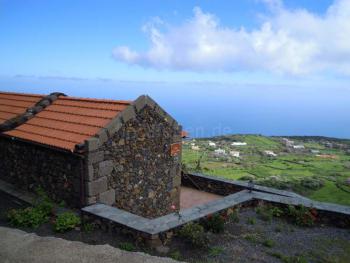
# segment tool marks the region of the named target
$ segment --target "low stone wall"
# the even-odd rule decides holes
[[[75,155],[68,152],[63,152],[27,142],[23,142],[19,140],[14,140],[10,138],[0,137],[0,179],[12,184],[20,188],[33,191],[40,186],[54,201],[65,201],[68,206],[73,207],[81,207],[81,180],[83,164],[82,159]]]
[[[190,187],[207,192],[215,194],[220,195],[226,196],[231,194],[236,193],[248,188],[243,185],[240,185],[234,184],[228,180],[222,179],[217,177],[215,178],[211,178],[210,176],[200,175],[202,174],[197,174],[185,173],[187,174],[182,174],[181,183],[182,186],[186,186]]]

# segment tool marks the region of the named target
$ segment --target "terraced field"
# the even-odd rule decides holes
[[[317,139],[304,137],[299,138],[293,138],[294,143],[304,145],[305,149],[298,151],[288,149],[282,142],[281,137],[268,137],[256,135],[233,135],[219,137],[191,140],[185,142],[183,149],[183,162],[185,167],[188,171],[197,172],[237,180],[252,180],[258,184],[270,186],[282,189],[292,190],[299,193],[316,200],[341,204],[346,205],[350,205],[350,188],[348,180],[350,180],[350,155],[347,149],[338,149],[331,147],[326,147],[327,139],[323,139],[319,141]],[[223,156],[219,156],[215,155],[214,150],[219,148],[225,150],[227,154]],[[234,158],[229,155],[230,150],[240,151],[240,158]],[[245,146],[231,146],[232,141],[242,141],[248,144]],[[269,157],[263,152],[267,150],[271,150],[278,155],[275,157]],[[208,147],[209,141],[216,143],[216,147]],[[192,150],[193,143],[201,149],[199,150]],[[350,141],[343,140],[344,145],[350,144]],[[319,150],[317,154],[311,152],[311,150]]]

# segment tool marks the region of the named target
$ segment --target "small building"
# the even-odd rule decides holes
[[[311,149],[311,153],[315,154],[319,154],[320,152],[320,150]]]
[[[0,92],[0,179],[17,186],[31,190],[41,187],[52,199],[65,202],[69,207],[81,207],[98,202],[108,204],[144,217],[152,218],[168,214],[179,208],[179,196],[181,180],[181,126],[155,102],[149,96],[141,96],[134,101],[91,99],[70,97],[60,93],[54,93],[47,96],[27,94]]]
[[[264,153],[264,155],[271,157],[276,157],[277,155],[277,154],[270,150],[265,150]]]
[[[196,145],[192,145],[191,148],[192,150],[199,151],[200,149],[200,147]]]
[[[214,155],[218,157],[226,156],[226,151],[223,149],[219,149],[221,148],[214,150]]]
[[[305,146],[303,145],[293,145],[293,149],[300,150],[305,149]]]
[[[230,145],[233,146],[245,146],[248,144],[245,142],[234,142]]]
[[[216,143],[209,141],[208,144],[210,147],[216,147]]]
[[[240,157],[240,152],[238,151],[230,151],[230,155],[233,157],[238,158]]]

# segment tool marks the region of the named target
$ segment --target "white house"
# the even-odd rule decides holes
[[[225,156],[226,155],[226,151],[223,149],[219,149],[221,148],[214,150],[214,155],[217,156]]]
[[[305,149],[304,145],[293,145],[293,148],[296,149]]]
[[[197,151],[201,150],[200,149],[200,148],[201,147],[195,145],[191,146],[191,149]]]
[[[238,151],[230,151],[230,155],[233,157],[239,158],[240,156],[240,152]]]
[[[316,154],[320,153],[320,150],[311,149],[311,153]]]
[[[208,145],[209,143],[209,146],[214,147],[216,147],[216,143],[209,141]]]
[[[277,155],[277,154],[270,150],[265,150],[264,153],[266,156],[272,157],[276,157]]]
[[[230,145],[235,146],[245,146],[248,144],[245,142],[234,142]]]

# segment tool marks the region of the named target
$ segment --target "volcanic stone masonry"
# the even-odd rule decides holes
[[[19,187],[34,191],[41,187],[50,197],[56,201],[65,201],[70,207],[79,207],[81,204],[81,171],[83,167],[83,159],[77,155],[72,153],[54,150],[49,148],[18,140],[14,140],[0,137],[0,178]]]
[[[181,175],[181,152],[176,156],[171,156],[171,145],[181,143],[181,127],[157,105],[149,103],[141,108],[131,106],[123,112],[121,116],[110,125],[117,131],[111,133],[107,130],[101,132],[99,137],[104,143],[97,147],[90,146],[93,150],[88,152],[87,161],[88,178],[87,189],[87,204],[98,202],[109,204],[114,204],[119,208],[144,217],[152,218],[164,215],[179,210]],[[94,140],[88,142],[93,145]],[[124,123],[119,119],[123,118]]]

